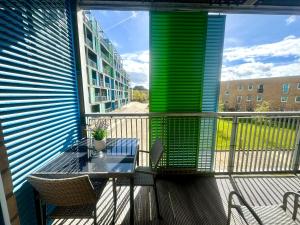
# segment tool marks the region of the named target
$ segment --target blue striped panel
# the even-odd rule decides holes
[[[31,187],[26,183],[26,176],[39,167],[48,160],[56,156],[80,138],[79,127],[79,106],[74,57],[74,48],[72,38],[72,28],[70,10],[70,4],[67,0],[45,1],[33,0],[27,1],[9,0],[0,2],[0,111],[1,127],[4,137],[4,144],[7,150],[10,168],[12,175],[14,193],[17,199],[19,213],[22,225],[31,225],[35,223],[32,193]]]
[[[225,21],[226,17],[222,15],[208,15],[207,36],[206,42],[205,63],[205,68],[203,84],[203,89],[202,112],[216,112],[218,107],[218,103],[220,80],[221,71],[222,63],[223,47],[224,39]],[[215,134],[216,124],[216,120],[212,118],[207,118],[201,120],[199,151],[198,170],[203,171],[211,171],[213,167]]]

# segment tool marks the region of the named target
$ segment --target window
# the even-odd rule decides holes
[[[229,91],[225,91],[225,95],[229,95]]]
[[[242,96],[237,96],[237,103],[241,103],[242,99]]]
[[[256,100],[258,101],[256,102],[261,102],[262,100],[262,96],[258,95]]]
[[[247,97],[247,101],[252,101],[252,99],[253,99],[251,95],[248,95]]]
[[[238,89],[239,91],[243,90],[243,85],[242,84],[238,84]]]
[[[263,93],[264,89],[264,85],[263,84],[259,84],[257,88],[257,92],[259,93]]]
[[[251,91],[253,90],[253,84],[249,84],[248,86],[248,90]]]
[[[288,96],[281,96],[281,102],[287,102],[288,100]]]
[[[295,98],[295,102],[298,103],[300,103],[300,96],[296,96]]]
[[[300,89],[300,83],[297,84],[297,89]]]
[[[286,94],[288,93],[289,89],[289,84],[283,84],[282,87],[282,92]]]

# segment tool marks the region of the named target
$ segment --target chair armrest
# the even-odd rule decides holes
[[[300,193],[289,191],[291,192],[286,192],[283,197],[283,203],[282,207],[286,212],[287,206],[287,201],[289,196],[292,195],[294,196],[293,214],[292,218],[294,219],[292,220],[295,220],[297,215],[297,213],[299,206],[299,201]]]
[[[150,154],[150,152],[148,151],[142,150],[138,150],[139,154],[140,152]]]
[[[234,195],[238,197],[238,198],[242,203],[249,211],[258,223],[259,225],[263,225],[263,224],[261,220],[254,210],[252,208],[238,192],[234,191],[231,191],[229,195],[228,206],[228,210],[231,210],[231,208],[238,208],[238,206],[233,204],[232,202],[233,198]],[[242,215],[240,210],[237,210],[237,211],[242,217],[245,220],[244,216]],[[245,221],[246,223],[248,222],[246,221]]]

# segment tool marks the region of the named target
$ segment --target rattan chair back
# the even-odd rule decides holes
[[[151,157],[152,167],[155,168],[156,168],[162,156],[163,152],[163,146],[160,140],[158,138],[153,145],[152,145],[150,157]]]
[[[38,191],[41,199],[45,201],[49,204],[52,204],[58,206],[72,206],[90,204],[96,204],[97,198],[95,192],[88,175],[80,176],[71,178],[57,179],[50,179],[42,178],[34,176],[28,176],[27,179],[30,184]]]

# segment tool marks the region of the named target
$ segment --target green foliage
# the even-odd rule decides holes
[[[95,128],[93,130],[92,135],[94,139],[98,141],[102,140],[107,136],[107,132],[108,124],[106,120],[98,120],[95,125]]]
[[[149,98],[148,91],[134,90],[133,91],[133,96],[132,101],[143,102],[141,103],[148,102]]]
[[[267,101],[262,101],[260,105],[259,103],[256,107],[255,112],[269,112],[270,108],[270,103]]]
[[[132,89],[134,90],[147,91],[149,91],[143,86],[136,86]]]
[[[92,132],[92,134],[93,138],[98,141],[102,140],[106,137],[107,133],[108,132],[104,129],[100,128],[96,129]]]
[[[270,103],[267,101],[262,101],[261,104],[258,104],[255,109],[255,112],[268,112],[270,109]],[[267,118],[264,116],[257,116],[256,119],[259,122],[268,121],[268,123],[272,122]]]
[[[219,101],[218,108],[218,112],[224,112],[225,110],[225,105],[220,99]]]
[[[270,149],[274,149],[279,146],[284,149],[290,149],[294,147],[293,144],[295,142],[297,134],[296,133],[296,128],[291,126],[289,127],[282,127],[282,123],[278,122],[278,121],[270,123],[269,121],[259,121],[255,118],[251,119],[243,119],[245,120],[240,119],[238,125],[236,143],[236,149],[246,149],[253,150]],[[230,146],[230,141],[232,126],[232,119],[218,119],[217,127],[216,142],[216,150],[229,150]]]

